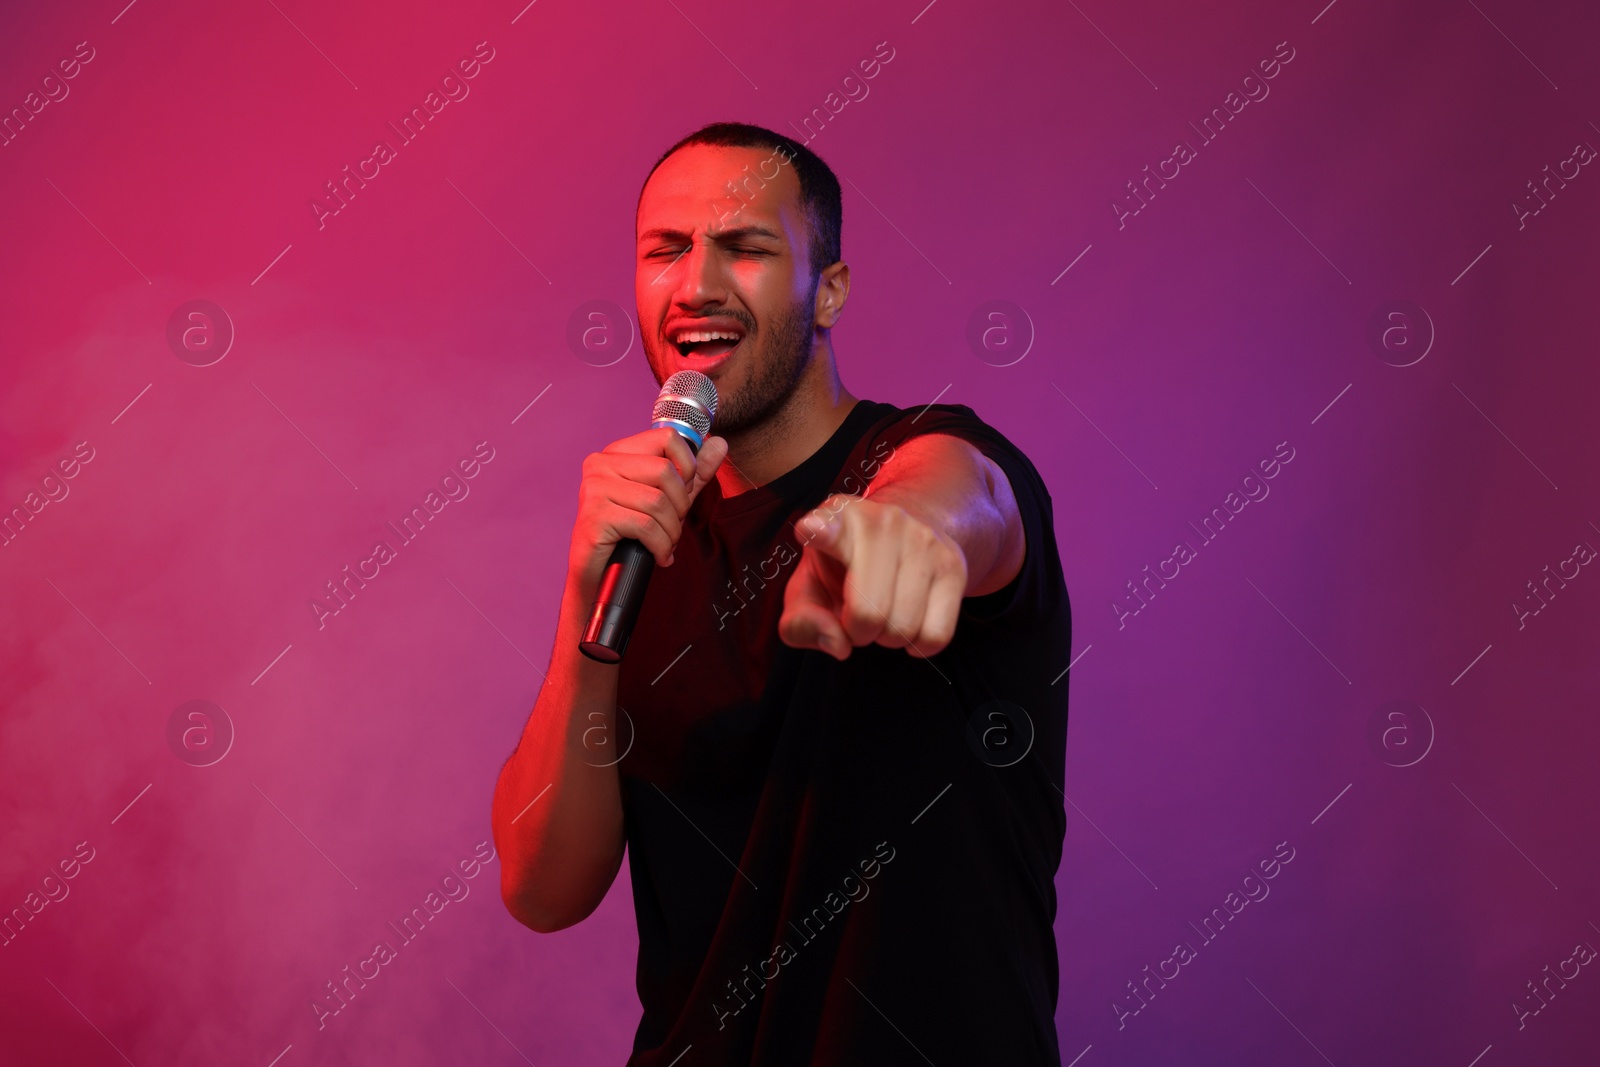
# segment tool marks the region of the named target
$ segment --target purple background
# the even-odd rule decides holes
[[[620,1064],[632,1040],[635,933],[626,871],[594,917],[558,935],[534,935],[506,915],[493,863],[320,1032],[310,1002],[489,836],[490,790],[536,696],[552,635],[581,456],[638,428],[655,389],[637,346],[611,367],[568,347],[568,317],[591,299],[632,308],[632,221],[639,182],[663,147],[707,120],[797,123],[885,40],[895,57],[810,143],[843,178],[853,297],[835,340],[846,385],[873,400],[968,403],[1029,453],[1050,485],[1077,627],[1048,677],[1072,667],[1065,856],[1057,881],[1064,1064],[1567,1064],[1593,1054],[1600,980],[1582,970],[1535,1016],[1526,984],[1600,936],[1593,768],[1599,580],[1587,566],[1521,627],[1513,604],[1582,542],[1600,547],[1593,302],[1600,179],[1589,166],[1518,227],[1528,183],[1600,138],[1592,10],[1491,0],[1206,5],[893,3],[762,8],[719,1],[387,5],[117,1],[3,16],[0,105],[9,114],[84,39],[95,55],[0,153],[3,210],[0,507],[15,508],[81,440],[95,455],[1,552],[0,909],[19,908],[81,841],[94,857],[0,952],[0,1059],[9,1064]],[[482,440],[495,456],[419,538],[320,630],[309,603]],[[308,203],[483,40],[496,51],[469,88],[320,230]],[[192,367],[167,344],[168,318],[196,298],[223,306],[238,335],[220,363]],[[198,698],[222,706],[236,734],[222,762],[191,767],[167,741],[173,709]],[[1283,441],[1295,456],[1212,544],[1190,530]],[[1295,857],[1212,943],[1191,931],[1282,841]],[[1209,145],[1190,130],[1285,40],[1295,56]],[[1113,201],[1182,139],[1198,156],[1120,227]],[[1183,539],[1199,554],[1120,626],[1116,604]],[[1010,349],[969,348],[968,321],[990,299],[1017,304]],[[1198,954],[1134,1016],[1128,985],[1183,941]],[[1388,301],[1416,304],[1386,348],[1368,343],[1368,325]],[[1389,700],[1426,709],[1370,729]]]

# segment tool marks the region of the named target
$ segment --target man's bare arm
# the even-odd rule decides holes
[[[616,747],[617,725],[615,721],[617,668],[587,660],[576,649],[588,609],[569,588],[564,596],[549,673],[516,748],[500,774],[493,797],[492,826],[501,861],[502,899],[516,920],[539,932],[550,933],[582,921],[602,901],[620,866],[625,842],[618,770],[605,753]]]
[[[616,706],[618,667],[591,661],[578,651],[578,643],[603,570],[616,543],[625,538],[641,541],[661,566],[669,566],[687,511],[726,455],[726,441],[710,437],[696,457],[676,432],[654,429],[622,440],[586,458],[550,670],[515,751],[500,772],[490,812],[496,845],[502,860],[502,899],[513,916],[537,932],[551,932],[573,925],[592,913],[604,897],[620,866],[626,844],[618,768]]]

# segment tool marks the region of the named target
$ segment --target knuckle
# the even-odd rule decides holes
[[[879,611],[864,603],[859,603],[846,606],[844,613],[846,627],[858,632],[867,632],[881,627],[884,621],[884,617]]]
[[[923,631],[932,639],[946,644],[952,639],[956,629],[958,618],[958,611],[952,606],[937,609],[929,612],[923,623]]]
[[[949,552],[949,562],[947,568],[948,572],[955,576],[961,589],[965,589],[969,570],[965,554],[955,547],[950,547]]]

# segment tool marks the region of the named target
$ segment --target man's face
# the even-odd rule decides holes
[[[760,422],[783,404],[796,386],[811,357],[815,323],[815,285],[808,262],[810,230],[800,205],[798,180],[791,165],[768,149],[691,145],[675,153],[660,165],[642,192],[637,221],[636,298],[646,356],[658,383],[680,370],[697,370],[711,377],[719,392],[715,431],[726,435]],[[739,188],[739,196],[727,187],[730,180]]]

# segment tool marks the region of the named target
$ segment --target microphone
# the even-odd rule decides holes
[[[620,663],[641,607],[654,566],[654,555],[637,540],[625,538],[617,543],[604,571],[590,617],[578,646],[581,652],[595,661],[611,664]],[[710,379],[697,371],[687,370],[672,374],[663,385],[652,412],[652,428],[667,427],[680,434],[695,454],[709,434],[717,405],[716,389]]]

